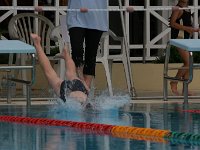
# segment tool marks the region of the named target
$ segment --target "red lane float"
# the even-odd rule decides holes
[[[49,126],[65,126],[74,128],[81,129],[98,133],[108,134],[110,135],[119,137],[120,134],[120,136],[129,138],[133,136],[134,137],[136,137],[132,135],[138,135],[143,136],[154,137],[165,138],[163,137],[170,133],[170,131],[166,130],[153,129],[149,128],[142,128],[126,126],[120,126],[104,124],[93,123],[85,122],[80,122],[63,120],[59,120],[43,118],[32,118],[28,117],[12,116],[0,116],[0,121],[8,122],[12,122],[28,124],[42,125]]]

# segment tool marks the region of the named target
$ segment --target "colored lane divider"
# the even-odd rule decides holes
[[[127,138],[135,140],[141,140],[157,142],[168,143],[168,142],[173,143],[187,144],[196,145],[200,145],[200,134],[185,133],[177,132],[172,132],[168,130],[155,129],[149,128],[144,128],[129,126],[122,126],[103,124],[94,123],[86,122],[80,122],[64,120],[59,120],[44,118],[33,118],[29,117],[13,116],[0,116],[0,122],[9,122],[13,123],[30,124],[38,125],[51,126],[62,126],[80,129],[83,131],[90,131],[91,133],[102,134],[106,134],[115,137],[123,138]]]

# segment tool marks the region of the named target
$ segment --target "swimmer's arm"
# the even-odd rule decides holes
[[[184,26],[176,22],[177,19],[182,15],[183,11],[184,10],[180,10],[176,9],[178,10],[173,10],[172,13],[170,20],[170,26],[173,28],[180,30],[184,30]]]
[[[175,9],[177,10],[173,10],[170,20],[170,26],[173,28],[180,30],[185,31],[191,34],[191,33],[195,32],[199,32],[199,28],[194,28],[190,26],[185,26],[180,24],[175,21],[179,18],[181,18],[179,17],[183,14],[183,10],[181,10]]]
[[[45,74],[46,78],[47,76],[48,82],[53,89],[57,96],[60,96],[60,86],[63,80],[61,80],[53,69],[49,72],[47,73],[49,74]]]
[[[40,66],[41,66],[44,73],[50,85],[54,90],[57,95],[59,96],[60,90],[60,86],[62,81],[58,76],[52,67],[48,58],[44,52],[43,48],[42,50],[41,42],[41,38],[36,34],[31,33],[31,36],[34,43],[35,48],[36,48],[38,60],[39,60]]]
[[[63,80],[60,79],[52,67],[48,58],[45,54],[40,44],[35,44],[35,47],[37,51],[37,54],[40,65],[41,66],[44,73],[48,81],[48,82],[53,89],[55,93],[59,96],[60,94],[60,86]]]
[[[63,80],[60,79],[57,74],[52,67],[49,61],[49,60],[43,52],[42,53],[38,53],[38,58],[41,66],[48,81],[48,82],[53,89],[57,96],[60,96],[60,86]]]

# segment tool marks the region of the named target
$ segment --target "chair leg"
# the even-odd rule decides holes
[[[113,60],[108,60],[109,71],[111,80],[112,82],[112,70]]]
[[[106,75],[108,88],[110,96],[113,96],[112,82],[111,76],[111,72],[113,72],[109,69],[109,65],[108,61],[104,61],[101,63],[103,63]]]
[[[63,59],[60,59],[58,62],[57,72],[56,70],[57,74],[58,73],[60,78],[64,80],[65,78],[65,63]]]
[[[30,107],[31,105],[31,85],[27,84],[26,85],[26,93],[27,103],[27,107]]]
[[[184,100],[184,104],[188,104],[188,83],[187,82],[183,82],[183,90],[184,94],[183,92]]]
[[[21,57],[20,54],[16,54],[16,58],[15,65],[19,65],[17,66],[21,65],[20,62]],[[14,70],[14,76],[17,77],[21,74],[18,73],[20,73],[19,69],[15,69],[17,70]]]
[[[64,81],[65,77],[65,72],[66,72],[65,68],[65,64],[64,60],[60,60],[60,75],[61,79],[63,79]]]
[[[95,88],[94,77],[91,83],[90,92],[89,91],[88,99],[92,100],[91,99],[93,100],[95,96]]]
[[[13,64],[13,54],[9,54],[9,60],[8,64],[11,65]]]
[[[164,101],[167,101],[168,95],[168,79],[166,78],[168,75],[168,66],[170,55],[170,49],[171,47],[169,43],[168,42],[166,49],[165,60],[164,64],[163,77],[163,97]]]
[[[7,84],[7,103],[10,104],[11,104],[11,98],[12,98],[11,94],[11,90],[10,81],[8,80],[6,80]]]
[[[168,97],[168,88],[167,79],[165,77],[163,80],[163,95],[164,101],[167,101]]]
[[[123,64],[125,73],[127,86],[129,93],[131,93],[131,87],[130,78],[128,70],[128,65],[126,60],[123,60]]]
[[[26,55],[24,54],[22,54],[21,57],[21,65],[24,66],[25,66],[25,65],[26,61],[25,63],[26,59]],[[22,70],[21,73],[22,78],[23,80],[27,80],[27,74],[26,70]],[[25,84],[21,85],[23,86],[23,95],[26,95],[27,93],[26,89],[27,91],[27,89]]]

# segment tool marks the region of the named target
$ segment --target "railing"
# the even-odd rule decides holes
[[[157,49],[161,50],[165,49],[167,41],[169,40],[170,34],[170,29],[168,26],[169,22],[168,21],[169,16],[171,12],[172,7],[169,1],[162,0],[162,6],[151,6],[150,4],[150,0],[145,0],[145,2],[144,6],[134,6],[136,12],[137,11],[143,11],[144,13],[144,28],[140,29],[144,31],[144,37],[143,42],[142,44],[136,43],[130,43],[130,36],[127,37],[129,44],[129,46],[130,52],[140,48],[142,52],[143,50],[143,56],[136,57],[132,56],[130,58],[131,61],[139,61],[143,60],[143,62],[151,60],[155,60],[156,56],[151,57],[151,52],[153,49]],[[38,6],[38,0],[33,0],[33,1],[34,6],[26,6],[17,6],[17,0],[12,0],[12,6],[0,6],[0,10],[4,10],[6,12],[1,16],[0,17],[0,24],[7,18],[12,15],[18,14],[18,10],[21,10],[34,11],[34,7],[35,6]],[[60,6],[60,4],[59,0],[55,0],[54,6],[45,6],[43,7],[44,11],[54,11],[55,13],[55,25],[59,25],[59,15],[62,14],[66,14],[67,7],[65,6]],[[161,22],[159,23],[160,25],[158,29],[158,33],[154,38],[150,37],[151,33],[150,26],[151,26],[151,22],[150,21],[152,16],[156,18],[156,19]],[[198,26],[198,9],[199,9],[197,0],[194,0],[194,5],[189,7],[191,8],[191,9],[194,13],[194,26]],[[125,19],[125,26],[127,34],[128,36],[132,28],[130,25],[129,13],[124,11],[125,13],[124,17]],[[109,6],[109,9],[120,11],[118,5],[114,6]],[[125,9],[129,4],[129,0],[125,0],[123,8]],[[120,47],[116,45],[111,45],[110,47],[114,49],[118,49]],[[194,38],[198,38],[198,33],[194,33]],[[2,37],[3,39],[3,34]]]

